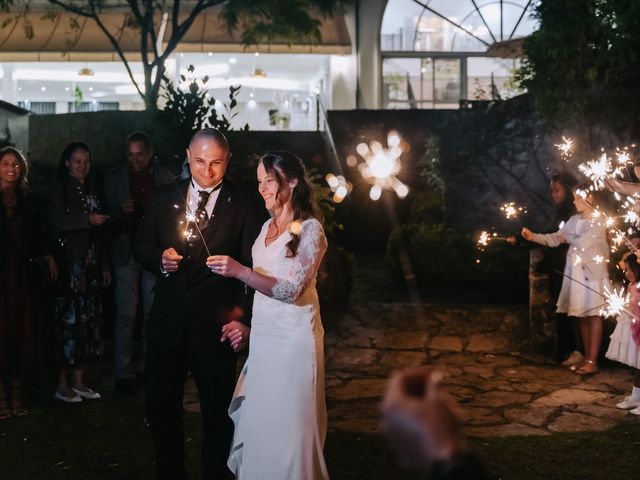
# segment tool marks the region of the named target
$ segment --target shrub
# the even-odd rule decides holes
[[[387,249],[387,261],[395,275],[402,276],[400,257],[401,249],[405,249],[412,266],[418,284],[422,289],[462,287],[482,287],[516,289],[526,291],[528,278],[528,251],[507,245],[501,242],[494,242],[482,253],[476,248],[475,241],[470,235],[459,232],[442,224],[425,224],[413,223],[399,227],[391,233]]]

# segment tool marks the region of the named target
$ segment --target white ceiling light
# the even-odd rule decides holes
[[[236,64],[238,60],[235,57],[231,57],[228,59],[228,63],[231,64]]]
[[[66,71],[58,70],[17,69],[13,73],[12,77],[16,80],[40,80],[45,79],[48,81],[61,81],[68,82],[72,81],[81,82],[104,83],[122,83],[131,81],[129,75],[125,73],[104,72],[100,72],[92,76],[86,76]],[[134,74],[134,78],[141,83],[145,82],[143,74]]]
[[[82,68],[78,71],[78,75],[81,76],[94,76],[95,74],[95,73],[92,69],[85,67],[86,68]]]

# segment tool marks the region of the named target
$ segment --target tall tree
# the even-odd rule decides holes
[[[55,19],[56,12],[65,11],[93,20],[105,36],[124,65],[132,81],[148,109],[156,109],[161,84],[166,61],[175,50],[200,14],[213,7],[221,6],[221,15],[230,31],[238,27],[243,27],[242,40],[245,46],[272,42],[276,40],[290,44],[300,40],[314,45],[321,40],[320,27],[321,21],[312,12],[324,15],[331,14],[339,0],[46,0],[55,10],[47,15]],[[114,32],[107,27],[104,20],[105,15],[112,12],[125,12],[126,20],[122,28],[136,33],[140,40],[140,57],[144,73],[144,85],[140,85],[134,77],[131,66],[132,60],[127,57],[122,45],[123,31]],[[33,26],[29,19],[31,0],[0,0],[0,10],[17,15],[5,17],[0,25],[4,28],[15,22],[22,22],[26,37],[33,36]],[[70,26],[73,31],[80,27],[76,19],[71,19]]]
[[[541,0],[534,11],[541,27],[524,42],[525,61],[519,73],[521,83],[533,96],[543,115],[557,124],[609,130],[625,141],[636,136],[640,133],[640,20],[640,2],[633,0]]]

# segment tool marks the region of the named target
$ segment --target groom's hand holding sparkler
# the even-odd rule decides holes
[[[162,255],[161,261],[161,265],[163,270],[168,273],[172,273],[177,271],[180,263],[184,256],[178,254],[176,250],[172,247],[165,249]]]

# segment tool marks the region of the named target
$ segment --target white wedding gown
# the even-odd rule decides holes
[[[286,257],[286,245],[292,237],[287,231],[268,246],[264,244],[270,220],[265,223],[252,248],[254,270],[277,279],[271,297],[255,292],[249,354],[241,374],[229,410],[235,429],[228,465],[238,480],[305,480],[328,479],[323,452],[327,423],[324,384],[324,359],[323,344],[324,332],[321,322],[316,284],[317,270],[328,245],[321,225],[316,219],[309,219],[301,223],[300,244],[295,258]]]

